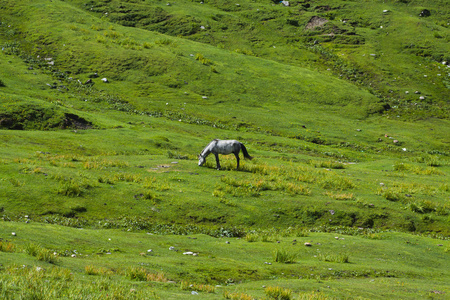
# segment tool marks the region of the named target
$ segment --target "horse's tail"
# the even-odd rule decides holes
[[[246,146],[245,148],[244,144],[240,143],[241,148],[244,155],[244,158],[251,160],[254,158],[252,157],[251,157],[247,151]]]

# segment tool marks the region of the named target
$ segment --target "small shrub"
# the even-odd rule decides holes
[[[275,262],[284,263],[295,263],[295,262],[297,258],[297,254],[295,253],[289,252],[286,250],[282,249],[278,249],[273,252],[273,259]]]
[[[276,287],[266,287],[264,290],[265,294],[271,299],[282,300],[290,300],[292,296],[292,290],[283,288],[278,286]]]

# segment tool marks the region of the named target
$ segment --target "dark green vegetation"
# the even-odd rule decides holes
[[[175,1],[16,1],[0,1],[0,210],[3,220],[0,227],[0,296],[4,297],[88,297],[181,299],[197,291],[202,298],[253,299],[323,299],[329,297],[385,298],[393,293],[399,298],[449,297],[448,237],[450,232],[449,94],[449,68],[443,62],[450,62],[450,9],[445,1],[290,1],[289,6],[269,1]],[[235,157],[221,157],[223,171],[216,171],[213,156],[202,169],[197,166],[197,154],[214,138],[242,140],[255,160],[242,162],[241,171],[235,171]],[[193,251],[198,257],[181,253]]]

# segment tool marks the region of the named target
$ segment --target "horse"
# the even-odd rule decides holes
[[[239,152],[242,150],[245,159],[250,159],[254,158],[249,155],[245,146],[240,142],[236,140],[223,140],[215,139],[209,143],[202,151],[198,157],[199,161],[198,165],[201,166],[205,163],[207,156],[212,153],[215,155],[216,161],[217,169],[220,170],[219,154],[227,155],[232,153],[235,155],[237,162],[237,170],[239,167]]]

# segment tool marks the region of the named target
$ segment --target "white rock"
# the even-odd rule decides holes
[[[107,83],[108,81],[108,79],[106,78],[102,78],[101,81],[104,81],[102,82]]]
[[[168,247],[170,248],[168,249],[172,251],[175,250],[175,247],[171,246],[172,247]]]
[[[14,232],[10,233],[13,235],[11,236],[16,236],[16,233]]]
[[[190,251],[186,252],[184,252],[183,255],[193,255],[194,253]]]

